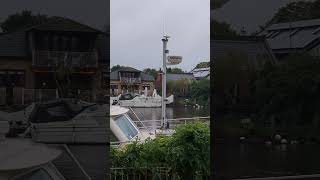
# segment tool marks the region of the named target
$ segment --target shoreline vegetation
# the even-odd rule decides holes
[[[111,160],[113,168],[125,168],[130,169],[131,173],[141,174],[143,176],[147,176],[149,172],[154,172],[157,168],[166,167],[167,175],[175,179],[188,179],[191,177],[208,177],[210,173],[210,133],[209,124],[197,122],[176,126],[175,133],[171,136],[159,136],[152,140],[150,139],[143,143],[133,142],[120,148],[111,148]],[[153,178],[162,177],[164,174],[152,173]],[[141,167],[145,167],[143,171],[141,171]]]

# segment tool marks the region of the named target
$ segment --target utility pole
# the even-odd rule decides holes
[[[164,36],[162,40],[163,44],[163,64],[162,81],[162,112],[161,118],[162,122],[161,127],[164,128],[165,128],[167,124],[166,113],[166,75],[167,55],[168,51],[167,48],[167,44],[169,36]]]

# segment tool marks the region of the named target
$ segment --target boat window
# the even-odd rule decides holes
[[[138,133],[137,129],[134,126],[130,121],[127,116],[123,115],[120,116],[115,119],[116,124],[119,126],[119,127],[129,140],[130,140],[135,137]]]
[[[41,169],[36,170],[21,176],[16,178],[10,179],[13,180],[53,180],[53,179],[48,173],[48,172],[41,168]]]

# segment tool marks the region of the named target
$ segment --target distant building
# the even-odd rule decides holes
[[[267,41],[274,54],[280,59],[290,54],[295,53],[302,53],[306,52],[313,56],[320,57],[320,38],[319,40],[320,32],[320,19],[313,19],[311,20],[307,20],[291,22],[283,23],[273,24],[266,28],[260,35],[266,38]]]
[[[154,82],[155,84],[155,80],[154,77],[134,68],[130,67],[121,67],[118,69],[110,73],[110,92],[113,97],[122,93],[129,92],[141,93],[147,88],[149,96],[150,95],[151,95],[155,87]]]
[[[262,69],[265,63],[269,62],[273,64],[277,62],[271,50],[266,42],[263,38],[252,37],[248,36],[243,37],[234,38],[230,39],[222,38],[217,38],[211,41],[211,60],[213,64],[214,62],[215,69],[219,69],[219,63],[230,56],[230,54],[241,54],[246,60],[248,64],[245,66],[240,67],[243,75],[233,82],[223,83],[225,85],[219,84],[215,84],[214,102],[221,105],[218,106],[221,107],[224,105],[237,104],[247,104],[250,98],[252,98],[252,90],[250,85],[250,81],[251,77],[249,71],[249,66],[257,70]],[[229,64],[231,68],[234,64]],[[215,74],[212,75],[212,77],[215,78]],[[236,56],[231,57],[235,58]],[[224,65],[227,66],[228,64]]]
[[[5,104],[23,104],[48,98],[50,99],[58,97],[56,80],[54,75],[57,70],[58,65],[62,65],[70,69],[71,73],[71,91],[81,97],[86,97],[86,100],[96,100],[97,94],[101,93],[104,94],[108,83],[108,71],[109,65],[108,61],[109,55],[108,34],[88,26],[66,18],[58,18],[39,25],[13,32],[0,34],[0,105]]]

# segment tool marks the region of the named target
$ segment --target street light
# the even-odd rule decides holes
[[[167,56],[168,52],[169,54],[169,50],[167,50],[167,45],[168,39],[171,37],[167,36],[164,36],[163,40],[162,38],[163,46],[163,64],[162,83],[162,107],[161,121],[162,121],[161,127],[164,128],[169,126],[166,125],[168,125],[166,117],[166,100],[167,102],[166,93],[166,66],[175,65],[176,65],[182,62],[182,57],[180,56],[168,56],[168,59]]]

